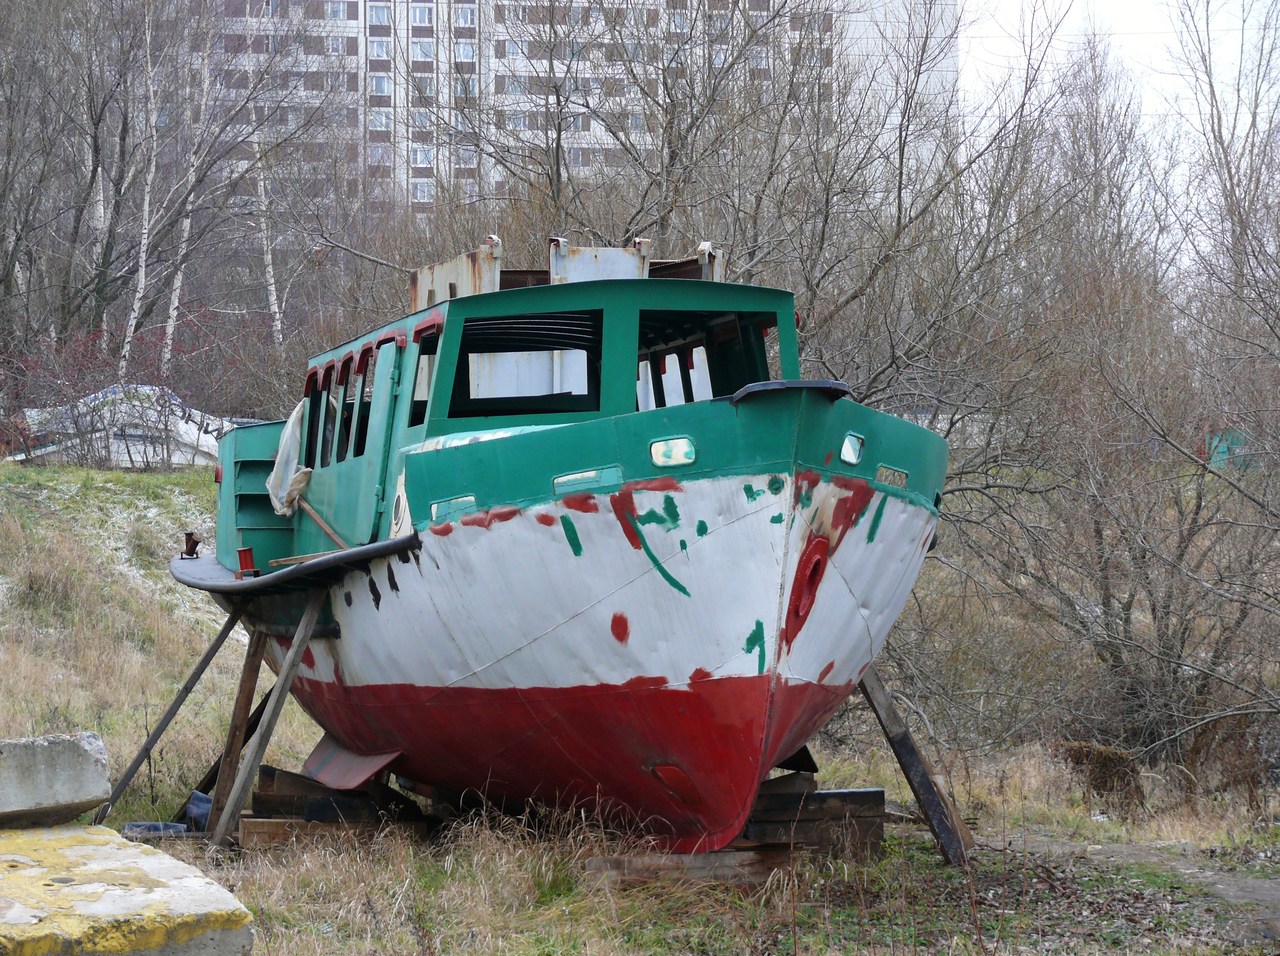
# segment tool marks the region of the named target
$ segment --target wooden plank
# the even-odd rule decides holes
[[[775,870],[790,866],[793,849],[787,845],[768,845],[751,848],[729,849],[703,854],[641,854],[592,858],[586,861],[587,884],[604,885],[651,882],[666,879],[727,882],[742,885],[765,883]]]
[[[317,590],[310,598],[281,668],[260,725],[249,745],[247,754],[240,767],[227,799],[224,810],[213,831],[212,843],[219,845],[226,843],[248,795],[291,686],[311,637],[322,606],[327,596],[327,590]]]
[[[303,497],[299,496],[296,501],[302,509],[342,551],[351,548],[330,526]]]
[[[248,732],[249,711],[257,683],[266,646],[267,635],[256,629],[252,634],[248,645],[233,708],[227,736],[217,775],[217,784],[212,795],[211,808],[207,825],[208,831],[214,831],[224,812],[239,765],[241,755]]]
[[[847,820],[830,819],[787,822],[781,821],[750,821],[744,831],[745,838],[765,843],[792,843],[815,848],[827,848],[838,847],[854,859],[862,860],[878,858],[883,853],[885,817],[853,817]]]
[[[883,815],[885,811],[884,790],[876,788],[821,791],[812,791],[808,793],[763,793],[758,796],[749,818],[797,818],[806,819],[839,818],[861,815]]]
[[[101,824],[130,783],[157,743],[239,621],[243,611],[238,605],[232,609],[218,634],[202,655],[173,700],[151,733],[117,782],[106,803],[99,808],[93,819],[94,824]]]
[[[344,823],[307,821],[285,818],[263,819],[245,815],[240,817],[236,840],[242,848],[248,850],[282,845],[290,843],[297,839],[316,839],[340,837],[353,835],[362,839],[371,839],[389,825],[382,823],[374,825],[351,825]],[[403,827],[416,836],[423,837],[429,836],[437,827],[429,823],[392,824]]]
[[[952,865],[964,865],[973,846],[973,838],[968,828],[953,807],[940,778],[935,775],[924,756],[917,747],[905,723],[897,711],[874,666],[869,666],[864,673],[860,685],[863,694],[876,716],[937,842],[945,860]]]

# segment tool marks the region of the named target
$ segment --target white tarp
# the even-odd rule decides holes
[[[301,451],[303,419],[306,405],[305,400],[297,405],[287,420],[282,432],[274,468],[268,477],[266,483],[272,505],[277,514],[288,517],[295,513],[298,501],[307,486],[312,472],[310,468],[298,468]]]

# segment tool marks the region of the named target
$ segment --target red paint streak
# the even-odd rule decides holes
[[[494,524],[508,521],[520,514],[521,509],[513,506],[503,506],[463,516],[459,522],[465,526],[473,526],[487,529]]]
[[[817,679],[817,683],[821,684],[834,668],[835,664],[834,660],[827,663],[820,672]]]
[[[836,537],[832,543],[833,549],[838,547],[849,530],[858,520],[865,511],[873,497],[874,491],[867,482],[861,479],[850,479],[839,477],[832,480],[838,487],[850,492],[837,501],[833,510],[832,529]]]
[[[599,506],[595,495],[587,493],[567,495],[562,500],[563,505],[570,510],[586,513],[598,513]]]
[[[784,626],[780,634],[780,646],[789,651],[811,611],[827,564],[831,545],[826,537],[811,533],[798,562],[790,593]]]
[[[806,491],[810,491],[818,485],[821,479],[817,472],[810,470],[801,470],[796,472],[795,478],[794,495],[794,502],[798,504]]]
[[[550,527],[556,525],[556,520],[554,516],[545,512],[540,512],[536,514],[536,521],[543,526]]]
[[[306,711],[345,747],[359,754],[405,752],[390,768],[417,783],[454,791],[471,789],[518,803],[532,797],[626,809],[631,822],[661,837],[672,852],[707,852],[723,847],[740,834],[760,781],[777,760],[795,752],[838,708],[852,690],[853,683],[832,686],[780,680],[771,688],[771,675],[701,680],[691,688],[672,688],[662,677],[611,685],[490,689],[459,687],[422,687],[405,684],[345,686],[303,674],[296,679],[293,692]],[[653,772],[657,766],[679,767],[693,783],[702,802],[694,807],[678,798]]]
[[[667,476],[657,478],[633,481],[624,484],[622,490],[626,492],[643,490],[649,491],[677,492],[682,491],[682,487],[674,477]]]
[[[824,466],[829,466],[834,456],[834,451],[830,451],[832,452],[828,452],[824,459]]]
[[[711,672],[703,668],[697,668],[690,674],[689,679],[690,683],[693,683],[707,680],[711,678],[712,676]]]
[[[856,678],[853,684],[860,684],[865,673],[870,666],[870,661],[862,666],[859,670]]]
[[[431,525],[429,529],[432,534],[443,537],[452,533],[453,527],[451,523],[447,522],[437,525]]]
[[[314,670],[315,666],[315,658],[311,647],[307,646],[303,651],[301,662],[304,667]]]
[[[612,614],[610,629],[613,637],[620,643],[625,645],[629,638],[629,621],[625,614],[619,612]]]
[[[610,495],[610,504],[614,515],[631,547],[636,550],[641,550],[642,546],[638,530],[635,523],[636,515],[636,509],[632,491],[625,488],[614,494]]]
[[[663,677],[637,676],[632,678],[620,685],[624,690],[631,691],[640,691],[667,688],[670,683],[667,678]]]

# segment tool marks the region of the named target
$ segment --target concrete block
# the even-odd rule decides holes
[[[64,826],[49,828],[0,831],[0,953],[22,956],[29,954],[143,954],[147,956],[244,956],[252,951],[253,935],[250,913],[230,893],[192,867],[152,847],[130,842],[105,827]]]
[[[106,749],[101,739],[94,733],[81,733],[73,735],[55,735],[14,740],[0,740],[0,827],[49,826],[67,822],[105,802],[110,794]]]

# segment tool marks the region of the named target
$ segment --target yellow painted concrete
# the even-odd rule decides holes
[[[124,954],[183,945],[206,933],[241,930],[251,923],[251,915],[233,896],[195,869],[151,847],[132,843],[106,827],[61,827],[0,832],[0,952],[17,956],[60,956],[79,953]]]

